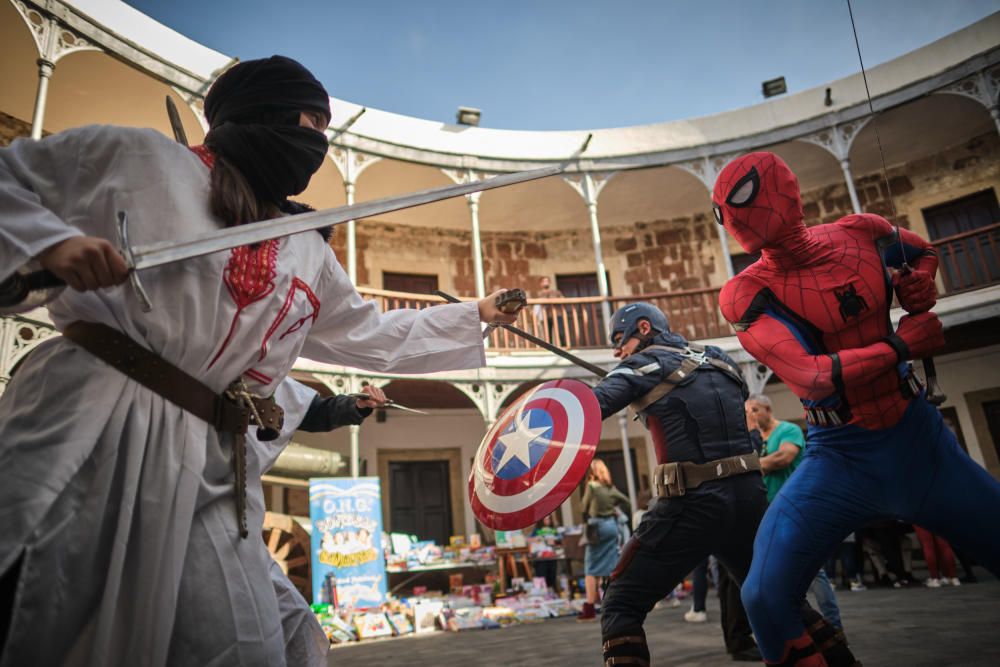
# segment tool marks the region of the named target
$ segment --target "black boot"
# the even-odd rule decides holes
[[[650,656],[644,633],[641,627],[617,635],[603,638],[603,654],[605,667],[629,666],[636,667],[650,667]]]

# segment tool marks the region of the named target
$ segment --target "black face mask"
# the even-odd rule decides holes
[[[321,167],[328,145],[325,135],[312,129],[297,126],[224,123],[210,131],[206,137],[205,144],[234,163],[247,180],[253,191],[264,201],[278,204],[288,197],[302,192],[307,186],[311,177]]]
[[[241,171],[256,194],[264,201],[279,204],[288,197],[304,190],[312,176],[322,164],[328,145],[324,133],[299,126],[299,113],[305,111],[315,111],[330,119],[329,99],[325,89],[308,70],[294,60],[279,55],[265,59],[243,62],[226,71],[213,85],[205,99],[205,113],[211,127],[204,141],[210,148],[230,161]]]

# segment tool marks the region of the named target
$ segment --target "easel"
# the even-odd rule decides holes
[[[512,578],[518,577],[518,567],[519,563],[523,570],[525,580],[530,582],[533,577],[533,572],[528,558],[529,550],[526,546],[516,548],[497,548],[495,551],[497,559],[499,577],[501,584],[506,592],[507,584],[506,573],[508,567]]]

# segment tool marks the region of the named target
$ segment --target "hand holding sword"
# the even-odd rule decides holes
[[[361,392],[347,394],[348,397],[356,399],[358,408],[379,408],[390,407],[409,412],[426,415],[428,413],[424,411],[415,409],[402,405],[387,397],[381,389],[365,382]]]

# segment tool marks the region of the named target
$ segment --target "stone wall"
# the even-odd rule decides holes
[[[31,136],[31,124],[15,117],[0,111],[0,147],[9,145],[15,138]]]
[[[883,175],[879,172],[856,178],[855,185],[862,211],[877,214],[926,236],[921,209],[955,199],[980,190],[1000,187],[1000,134],[989,132],[932,156],[887,169],[892,193],[891,202]],[[838,184],[803,193],[803,204],[807,225],[831,222],[853,211],[845,183]],[[893,202],[897,212],[893,217]]]

